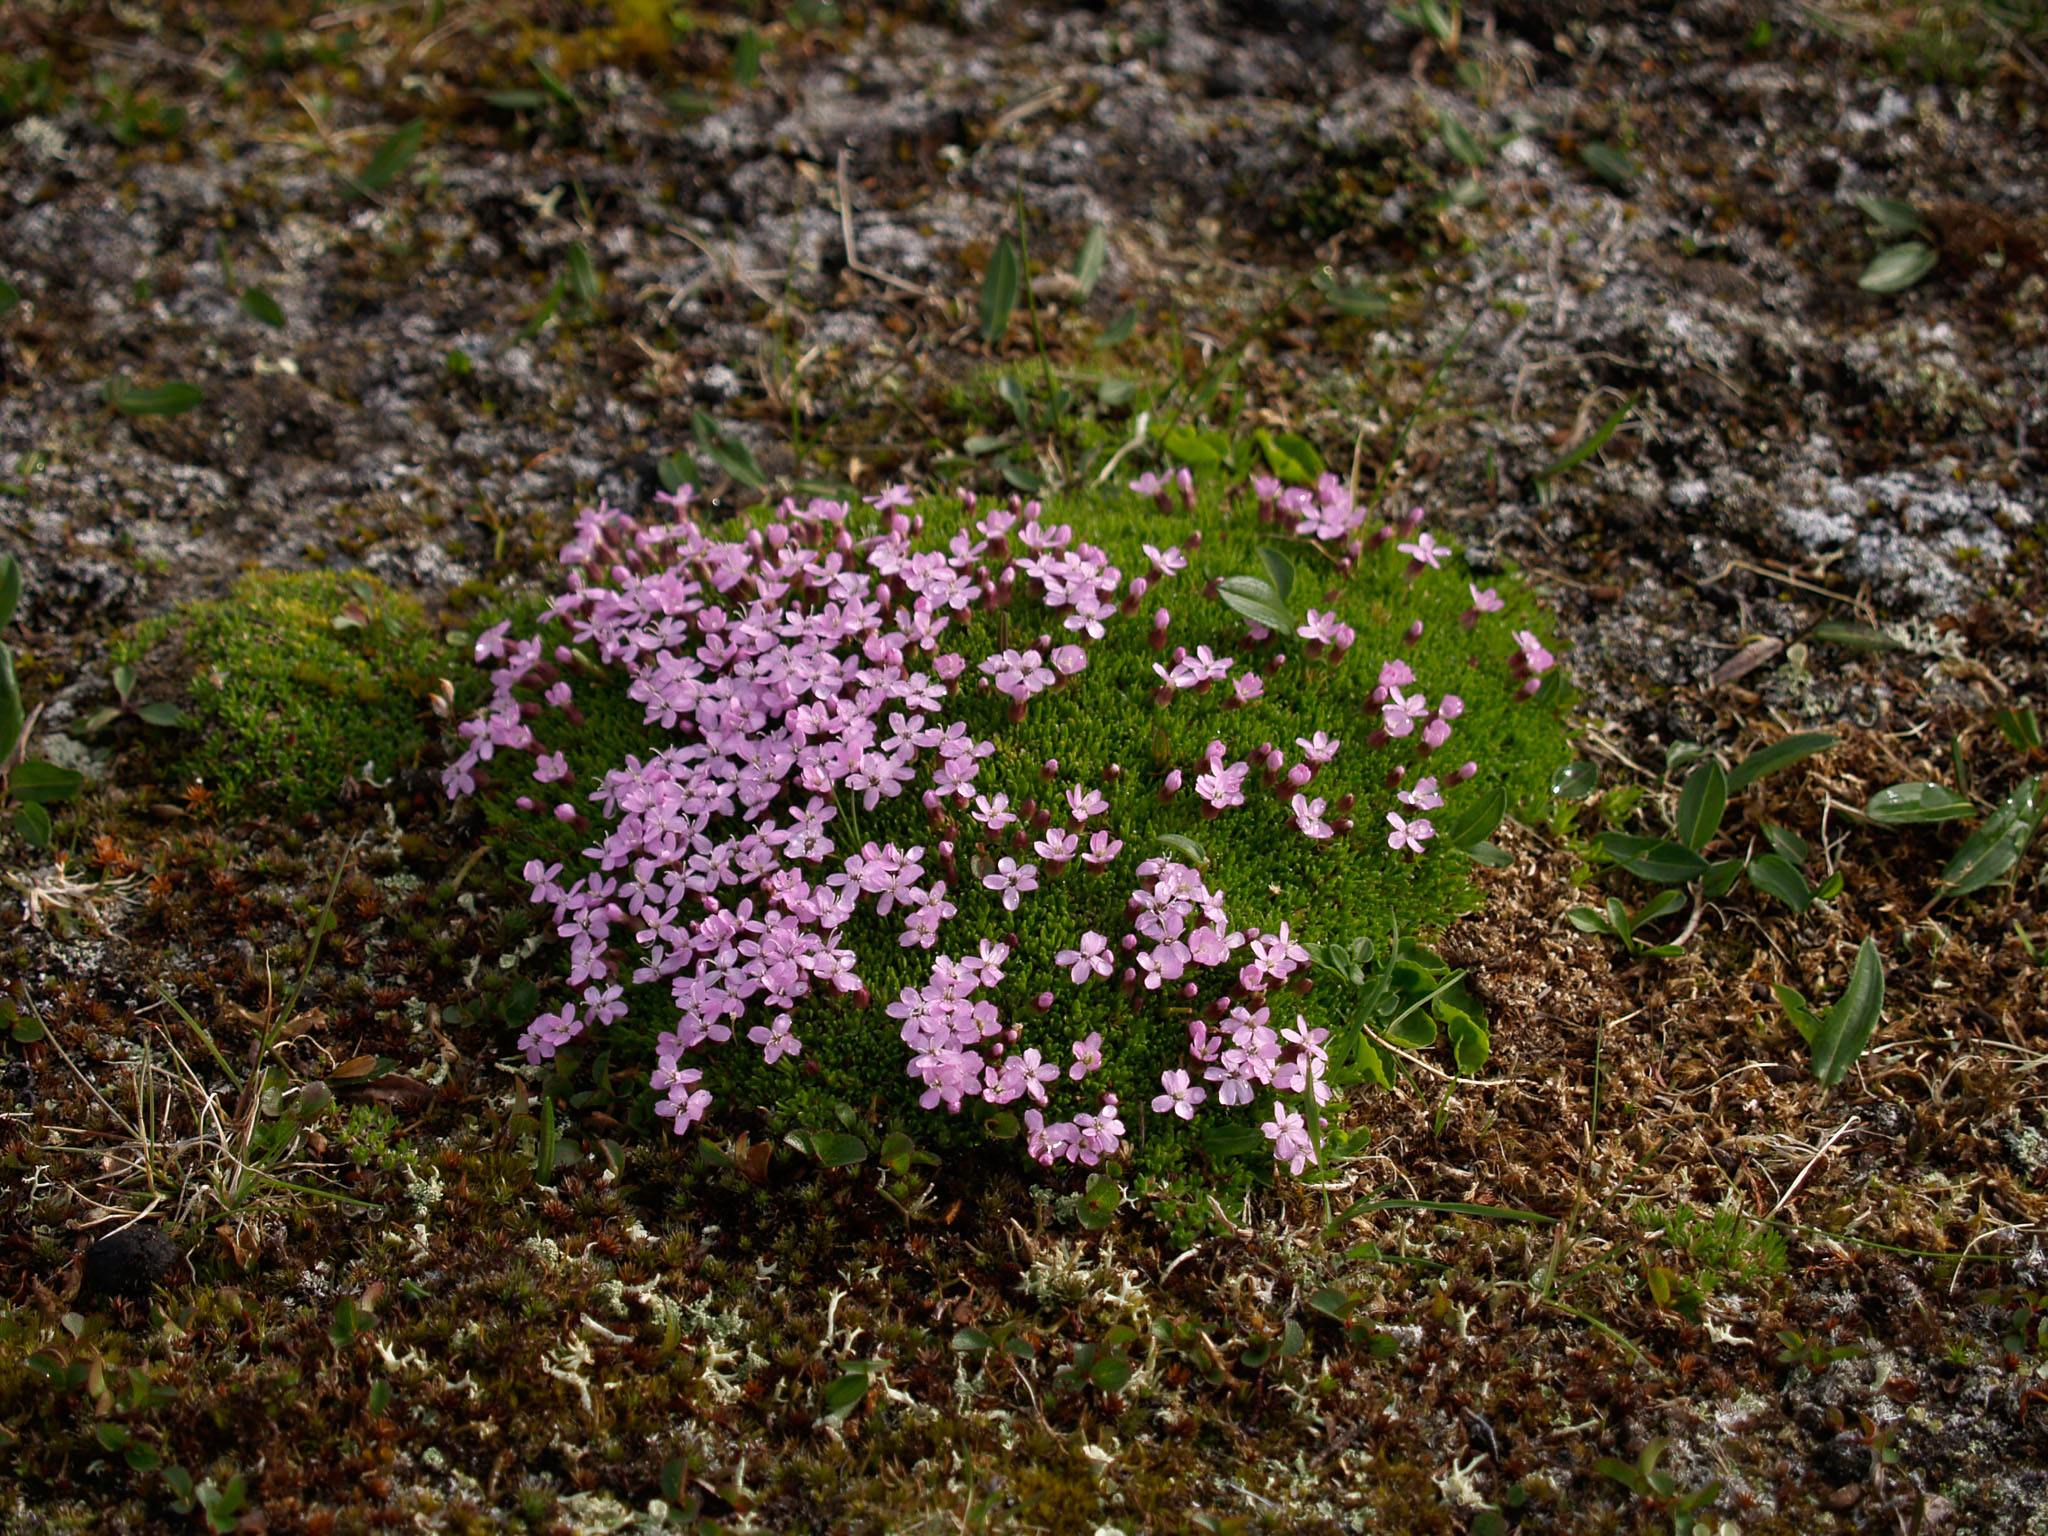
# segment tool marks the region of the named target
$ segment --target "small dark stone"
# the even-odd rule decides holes
[[[95,1241],[86,1251],[84,1261],[84,1289],[110,1296],[143,1296],[168,1273],[180,1255],[176,1244],[155,1227],[135,1225]]]
[[[1838,1488],[1859,1482],[1869,1474],[1870,1460],[1868,1447],[1851,1433],[1843,1432],[1818,1449],[1814,1463],[1814,1470],[1831,1485]]]

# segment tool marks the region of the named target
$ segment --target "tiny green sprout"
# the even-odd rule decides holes
[[[176,728],[187,723],[184,715],[176,704],[168,701],[138,701],[135,697],[137,678],[133,667],[124,663],[114,666],[110,680],[116,695],[116,704],[98,709],[74,730],[81,737],[96,735],[123,719],[132,719],[156,728]]]
[[[1666,890],[1658,893],[1632,913],[1619,898],[1608,897],[1603,909],[1581,906],[1570,909],[1565,916],[1580,932],[1604,934],[1619,941],[1630,956],[1668,958],[1683,954],[1682,946],[1675,943],[1646,943],[1638,935],[1642,928],[1683,908],[1686,900],[1677,890]]]
[[[1814,1076],[1826,1087],[1837,1086],[1865,1051],[1882,1013],[1885,990],[1884,968],[1875,942],[1866,937],[1859,947],[1846,988],[1840,998],[1822,1014],[1816,1014],[1801,993],[1787,985],[1775,985],[1772,989],[1785,1013],[1812,1050]]]
[[[1648,1442],[1634,1463],[1603,1457],[1595,1463],[1596,1472],[1632,1491],[1640,1498],[1672,1516],[1674,1536],[1690,1536],[1703,1525],[1696,1512],[1717,1498],[1721,1486],[1718,1480],[1681,1494],[1676,1478],[1659,1468],[1659,1463],[1669,1446],[1669,1440],[1658,1438]]]
[[[1775,1356],[1779,1364],[1791,1367],[1803,1367],[1815,1375],[1825,1372],[1832,1364],[1859,1357],[1862,1351],[1852,1346],[1830,1346],[1822,1335],[1806,1335],[1793,1330],[1780,1330],[1776,1335],[1782,1347]]]

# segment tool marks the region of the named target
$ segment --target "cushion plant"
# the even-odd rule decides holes
[[[1423,1004],[1475,1031],[1473,1003],[1409,940],[1474,905],[1469,866],[1508,801],[1536,792],[1563,751],[1557,680],[1522,588],[1480,586],[1418,512],[1383,526],[1336,480],[1201,495],[1187,473],[1046,505],[884,491],[861,504],[818,499],[715,525],[694,517],[689,487],[664,499],[673,519],[644,524],[608,506],[585,510],[563,555],[568,584],[525,636],[500,622],[476,641],[491,687],[445,777],[450,796],[480,795],[508,830],[530,892],[568,947],[563,997],[532,1020],[520,1043],[536,1063],[583,1036],[646,1042],[659,1114],[682,1133],[723,1100],[810,1116],[847,1101],[973,1137],[1018,1135],[1040,1163],[1174,1158],[1192,1129],[1228,1132],[1216,1145],[1261,1145],[1298,1175],[1320,1158],[1323,1104],[1348,1082],[1386,1077]]]

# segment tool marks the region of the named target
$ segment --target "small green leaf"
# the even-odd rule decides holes
[[[358,179],[358,185],[369,193],[383,192],[406,170],[420,147],[426,126],[424,118],[415,118],[391,134],[378,148]]]
[[[262,288],[250,285],[241,292],[239,306],[243,312],[264,325],[274,329],[282,329],[286,323],[285,314],[275,298]]]
[[[1441,116],[1439,125],[1440,137],[1447,150],[1457,159],[1476,171],[1484,164],[1488,156],[1487,148],[1456,115],[1446,112]]]
[[[3,316],[19,305],[21,301],[20,289],[10,280],[0,276],[0,316]]]
[[[137,711],[138,717],[147,724],[163,728],[177,727],[186,724],[186,718],[177,704],[167,701],[155,701],[141,705]]]
[[[474,373],[474,364],[466,352],[460,348],[451,348],[444,357],[444,368],[452,375],[461,376]]]
[[[1580,150],[1580,161],[1601,180],[1611,186],[1619,188],[1628,185],[1639,173],[1640,167],[1628,154],[1604,142],[1595,141],[1583,145]]]
[[[1117,408],[1127,404],[1138,394],[1138,386],[1134,380],[1120,378],[1104,378],[1097,384],[1095,393],[1098,404],[1105,408]]]
[[[1123,1201],[1123,1189],[1117,1181],[1099,1173],[1089,1177],[1076,1213],[1077,1218],[1086,1229],[1099,1230],[1109,1225],[1114,1219]]]
[[[566,267],[570,292],[588,308],[595,309],[601,293],[601,283],[593,267],[588,249],[581,240],[571,243],[566,255]]]
[[[1922,781],[1896,784],[1879,791],[1867,801],[1863,812],[1870,820],[1886,826],[1926,824],[1965,818],[1974,814],[1976,808],[1972,801],[1938,784]]]
[[[1908,290],[1925,278],[1937,266],[1938,254],[1933,247],[1919,241],[1912,241],[1886,249],[1872,260],[1858,279],[1858,287],[1870,293],[1892,294]]]
[[[1119,346],[1133,334],[1138,317],[1138,311],[1134,308],[1127,308],[1114,317],[1104,329],[1096,343],[1097,350],[1109,350]]]
[[[1678,841],[1696,853],[1705,847],[1718,832],[1725,812],[1728,793],[1728,776],[1717,759],[1710,758],[1695,767],[1689,775],[1681,791],[1674,828]]]
[[[1851,649],[1878,650],[1903,648],[1903,643],[1889,635],[1868,625],[1848,620],[1825,620],[1815,625],[1809,633],[1810,639]]]
[[[831,1382],[824,1390],[823,1403],[828,1419],[843,1420],[866,1398],[870,1384],[870,1377],[865,1370],[850,1371]]]
[[[1105,265],[1107,243],[1105,226],[1098,224],[1089,229],[1073,265],[1077,301],[1084,302],[1091,296],[1099,280]]]
[[[23,1044],[32,1044],[44,1038],[45,1029],[40,1019],[32,1015],[11,1014],[11,1034],[15,1042]]]
[[[1999,808],[1975,830],[1946,866],[1940,878],[1944,898],[1974,893],[2000,879],[2019,862],[2041,821],[2039,786],[2031,779],[2022,782]]]
[[[13,621],[17,609],[22,584],[20,566],[12,554],[0,554],[0,628],[4,628]]]
[[[743,88],[751,88],[760,77],[764,48],[760,33],[750,24],[735,44],[732,69],[734,81]]]
[[[1211,470],[1222,464],[1230,449],[1229,439],[1221,432],[1205,431],[1183,423],[1169,428],[1161,436],[1161,445],[1169,456],[1197,471]]]
[[[867,1158],[869,1149],[859,1137],[840,1132],[814,1132],[811,1137],[812,1150],[822,1164],[829,1168],[847,1167],[859,1164]]]
[[[546,92],[530,88],[507,88],[486,92],[484,98],[489,105],[505,111],[531,111],[544,107],[549,99]]]
[[[1195,840],[1180,834],[1161,833],[1156,836],[1157,843],[1180,855],[1190,865],[1201,870],[1207,870],[1210,862],[1208,855]]]
[[[991,1115],[983,1124],[983,1132],[992,1139],[1003,1140],[1016,1138],[1021,1132],[1021,1124],[1014,1113],[1004,1110]]]
[[[1649,923],[1654,922],[1683,908],[1685,904],[1685,898],[1679,891],[1667,889],[1654,895],[1630,917],[1629,928],[1632,933]]]
[[[2043,747],[2043,737],[2039,717],[2034,707],[2028,706],[2002,707],[1993,711],[1993,721],[2017,751],[2030,752]],[[0,599],[0,625],[5,623],[6,603]]]
[[[982,338],[987,345],[995,346],[1006,333],[1020,293],[1021,265],[1017,245],[1006,235],[999,239],[990,259],[979,294],[979,310]]]
[[[952,1348],[958,1353],[984,1353],[994,1347],[994,1340],[987,1334],[978,1329],[968,1327],[964,1327],[955,1332],[952,1342]]]
[[[1377,317],[1387,314],[1391,307],[1387,298],[1372,287],[1339,284],[1332,270],[1324,266],[1311,280],[1311,284],[1338,313],[1353,317]]]
[[[1441,834],[1447,845],[1454,848],[1469,849],[1490,839],[1506,818],[1507,796],[1504,786],[1493,785],[1480,793],[1466,809],[1442,825]]]
[[[1290,635],[1295,627],[1295,621],[1291,613],[1280,604],[1278,594],[1272,584],[1259,578],[1245,577],[1230,577],[1218,583],[1218,596],[1224,604],[1243,617],[1279,635]]]
[[[181,380],[150,387],[136,388],[123,379],[108,379],[101,393],[106,403],[120,413],[133,416],[182,414],[199,406],[204,400],[203,391],[196,385]]]
[[[1331,1287],[1323,1287],[1310,1295],[1306,1303],[1309,1309],[1339,1322],[1347,1320],[1356,1305],[1355,1299],[1345,1292]]]
[[[1698,878],[1706,872],[1707,864],[1696,852],[1673,840],[1642,837],[1610,832],[1601,834],[1595,842],[1611,861],[1643,879],[1660,884],[1680,884]]]
[[[1565,765],[1554,772],[1549,782],[1549,791],[1556,798],[1573,801],[1584,800],[1598,788],[1599,772],[1597,765],[1587,760],[1578,760]]]
[[[1005,374],[996,381],[996,394],[1011,410],[1020,427],[1029,430],[1029,409],[1028,400],[1021,381],[1013,375]]]
[[[1779,854],[1774,853],[1762,856],[1752,861],[1748,869],[1748,877],[1756,888],[1781,900],[1796,913],[1804,914],[1812,902],[1813,892],[1799,869]]]
[[[1458,1072],[1464,1076],[1475,1076],[1482,1070],[1490,1054],[1490,1033],[1481,1021],[1461,1009],[1444,1010],[1446,1033],[1451,1045]]]
[[[1276,594],[1279,606],[1284,608],[1288,605],[1295,580],[1295,567],[1283,552],[1272,546],[1261,544],[1257,550],[1257,556]]]
[[[1717,899],[1727,894],[1744,869],[1744,861],[1739,858],[1729,858],[1711,863],[1701,881],[1702,894],[1709,900]]]
[[[741,442],[720,430],[712,419],[700,409],[692,412],[692,432],[700,448],[735,481],[750,489],[759,490],[765,486],[766,478],[750,450]]]
[[[1300,436],[1291,434],[1272,434],[1262,428],[1255,432],[1254,440],[1272,473],[1288,485],[1311,486],[1324,470],[1322,460],[1312,444]]]
[[[1815,1077],[1825,1086],[1832,1087],[1840,1083],[1866,1048],[1881,1017],[1885,988],[1881,957],[1873,939],[1867,937],[1861,942],[1845,992],[1821,1020],[1813,1043]]]
[[[40,849],[48,846],[52,832],[51,818],[45,807],[40,804],[28,803],[17,806],[12,823],[17,835],[30,846]]]
[[[1539,486],[1546,486],[1559,476],[1596,454],[1611,438],[1635,408],[1640,396],[1639,392],[1632,395],[1581,443],[1568,450],[1534,476]]]
[[[1811,850],[1805,839],[1783,827],[1767,823],[1764,829],[1765,836],[1775,851],[1788,862],[1802,869],[1809,857]]]
[[[1730,794],[1739,793],[1756,781],[1806,758],[1831,749],[1838,744],[1838,738],[1825,732],[1795,733],[1753,753],[1728,774],[1727,789]]]
[[[1911,203],[1897,199],[1876,197],[1868,194],[1858,193],[1852,198],[1856,205],[1873,223],[1885,230],[1896,233],[1926,232],[1926,225]]]
[[[581,105],[570,86],[539,59],[535,58],[530,61],[536,75],[541,81],[548,95],[564,106],[580,111]]]
[[[8,782],[8,787],[16,800],[28,803],[47,804],[75,798],[84,786],[83,774],[39,760],[30,760],[17,764]]]
[[[1565,915],[1568,921],[1580,932],[1618,937],[1620,936],[1608,918],[1598,909],[1583,905],[1569,909]]]
[[[1513,862],[1512,856],[1490,841],[1483,840],[1463,846],[1459,850],[1475,863],[1488,868],[1506,868]]]

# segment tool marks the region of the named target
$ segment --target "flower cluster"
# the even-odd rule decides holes
[[[559,834],[585,840],[580,873],[535,857],[522,873],[566,951],[570,1000],[535,1017],[519,1042],[533,1062],[653,1006],[664,1012],[652,1080],[659,1112],[680,1134],[711,1108],[705,1053],[744,1038],[765,1066],[804,1073],[869,1026],[872,981],[920,1108],[959,1117],[1012,1114],[1033,1158],[1092,1165],[1126,1151],[1131,1135],[1115,1084],[1138,1065],[1161,1090],[1148,1106],[1170,1123],[1265,1102],[1273,1156],[1298,1173],[1317,1156],[1309,1116],[1329,1100],[1327,1033],[1300,1014],[1276,1024],[1277,993],[1305,982],[1309,953],[1289,923],[1239,926],[1200,858],[1127,843],[1140,808],[1230,824],[1283,859],[1387,859],[1374,842],[1349,843],[1360,795],[1399,790],[1388,849],[1424,854],[1449,788],[1474,776],[1476,762],[1413,783],[1388,752],[1429,759],[1466,717],[1459,693],[1427,694],[1407,658],[1354,659],[1360,637],[1335,593],[1288,635],[1232,626],[1221,605],[1191,605],[1211,626],[1154,663],[1178,630],[1156,595],[1190,569],[1202,535],[1149,533],[1139,576],[1032,501],[986,508],[965,492],[953,527],[929,534],[907,487],[890,487],[859,509],[819,497],[728,537],[693,518],[688,488],[667,499],[674,519],[646,525],[608,506],[585,510],[562,554],[568,585],[542,616],[549,640],[494,625],[475,644],[490,686],[444,776],[451,798],[493,791]],[[1443,566],[1453,552],[1410,518],[1359,540],[1366,514],[1333,476],[1311,490],[1253,482],[1262,519],[1331,546],[1340,572],[1387,543],[1395,589]],[[1005,749],[1040,711],[1068,709],[1066,735],[1134,695],[1156,715],[1151,779],[1100,752],[1072,768]],[[581,761],[574,745],[593,699],[620,695],[639,716],[649,750],[603,766]],[[1527,694],[1555,660],[1526,629],[1494,663],[1503,696]],[[1018,945],[1049,885],[1080,922],[1039,954]],[[1185,471],[1132,486],[1157,502],[1155,529],[1193,510],[1196,487]],[[1270,703],[1272,685],[1291,698],[1348,698],[1361,740],[1329,713],[1311,722]],[[1208,745],[1177,762],[1155,750],[1192,707]],[[1162,1062],[1159,1030],[1125,1036],[1137,1019],[1173,1020],[1181,1041]],[[1225,725],[1265,711],[1289,749]],[[1474,588],[1472,621],[1504,606]],[[1143,760],[1147,738],[1133,734],[1121,760]]]

